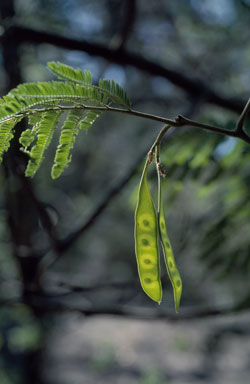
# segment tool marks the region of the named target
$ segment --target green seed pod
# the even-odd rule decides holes
[[[176,312],[178,312],[182,291],[182,281],[178,269],[176,265],[174,256],[173,252],[167,231],[164,213],[163,203],[161,191],[161,178],[159,170],[159,167],[157,167],[158,173],[158,214],[159,226],[160,238],[163,250],[164,256],[165,261],[169,277],[173,288],[174,294],[175,308]]]
[[[146,294],[153,300],[160,303],[162,298],[162,290],[160,278],[159,250],[158,245],[158,226],[157,215],[148,186],[147,179],[148,159],[146,161],[139,188],[138,201],[135,216],[135,247],[137,262],[139,276],[142,287]]]

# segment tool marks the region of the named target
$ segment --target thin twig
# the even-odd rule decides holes
[[[185,126],[190,126],[195,127],[206,130],[216,133],[221,134],[232,137],[241,139],[242,140],[249,144],[250,144],[250,138],[244,131],[238,132],[236,128],[234,131],[231,131],[214,126],[194,121],[187,118],[183,116],[179,115],[176,119],[177,125],[174,126],[180,126],[178,127]]]
[[[250,97],[244,108],[241,115],[240,116],[238,122],[236,126],[236,131],[238,134],[242,134],[244,132],[243,129],[244,121],[245,121],[250,110]]]
[[[165,134],[171,126],[169,125],[167,125],[163,127],[159,133],[151,148],[149,152],[155,153],[154,152],[155,148],[160,145],[162,139]]]
[[[57,106],[45,108],[38,108],[27,111],[2,120],[0,124],[17,118],[26,116],[33,113],[37,113],[60,110],[63,111],[75,109],[80,109],[97,111],[104,112],[111,112],[116,113],[125,114],[150,120],[163,123],[170,126],[176,127],[180,127],[191,126],[197,128],[228,136],[238,138],[250,144],[250,137],[242,130],[238,131],[236,128],[233,132],[226,129],[220,128],[216,126],[195,121],[187,118],[183,116],[179,115],[174,119],[165,118],[157,115],[142,112],[131,109],[126,109],[114,107],[106,106],[96,106],[81,104],[77,105],[69,106]]]

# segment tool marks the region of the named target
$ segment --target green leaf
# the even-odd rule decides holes
[[[88,111],[81,122],[80,123],[80,129],[83,130],[87,130],[91,127],[101,114],[100,112],[94,111]]]
[[[22,133],[19,139],[20,144],[25,148],[30,146],[33,142],[35,139],[36,131],[29,128],[22,132]]]
[[[42,114],[43,113],[34,113],[28,116],[28,124],[32,126],[34,126],[40,121]]]
[[[25,97],[20,97],[14,94],[9,94],[2,99],[0,99],[0,128],[3,123],[13,120],[21,119],[27,114],[31,113],[31,108],[38,105],[51,106],[55,106],[58,102],[58,100],[54,100],[50,97],[32,97],[32,95]],[[12,91],[14,92],[17,90],[15,89]]]
[[[90,71],[86,71],[85,69],[84,73],[80,68],[75,69],[70,66],[63,64],[59,62],[50,62],[46,65],[48,65],[48,67],[58,78],[76,83],[87,85],[91,85],[92,83],[92,77]]]
[[[103,103],[106,104],[109,99],[117,104],[126,106],[126,107],[130,108],[131,104],[130,100],[127,96],[123,88],[113,81],[99,79],[99,87],[92,85],[92,80],[90,72],[85,70],[84,72],[79,69],[75,69],[67,65],[63,64],[59,62],[51,62],[47,64],[49,68],[58,78],[80,84],[97,89],[103,93]]]
[[[54,81],[49,82],[27,83],[20,85],[9,93],[10,97],[18,96],[18,100],[24,100],[29,99],[33,100],[35,106],[38,103],[42,104],[50,102],[58,101],[63,102],[70,102],[83,99],[84,100],[93,102],[99,105],[102,103],[102,92],[98,89],[89,87],[84,85],[76,84],[70,82]]]
[[[125,107],[130,108],[131,106],[131,102],[129,98],[127,97],[126,93],[123,89],[123,88],[113,81],[100,79],[99,82],[99,87],[104,93],[108,97],[115,103],[120,105],[124,105]]]
[[[92,85],[91,73],[88,71],[82,71],[60,63],[50,62],[48,65],[50,70],[65,81],[54,81],[20,84],[0,100],[0,159],[9,146],[9,143],[13,135],[12,131],[18,121],[21,121],[24,117],[28,117],[28,122],[34,128],[25,130],[20,136],[21,150],[30,155],[30,159],[26,171],[26,176],[34,176],[42,161],[44,153],[50,142],[57,123],[57,118],[62,112],[63,108],[70,110],[68,117],[64,125],[52,172],[54,178],[59,176],[70,160],[70,150],[73,146],[80,122],[80,129],[87,130],[94,123],[101,114],[101,111],[96,110],[88,110],[87,106],[98,107],[109,107],[110,101],[130,109],[130,101],[125,92],[120,86],[113,81],[105,80],[99,80],[99,86]],[[85,109],[87,110],[82,118]]]
[[[10,145],[10,142],[13,137],[14,137],[13,130],[17,122],[17,120],[5,122],[4,123],[0,125],[0,164],[2,161],[4,152],[7,152]]]
[[[66,121],[64,123],[60,137],[59,144],[57,148],[53,166],[52,169],[52,179],[58,178],[66,167],[67,167],[71,160],[70,150],[73,148],[76,137],[79,131],[78,127],[84,111],[78,110],[71,110],[68,114]]]
[[[35,144],[32,148],[30,152],[30,159],[27,166],[26,170],[25,175],[29,177],[33,177],[39,168],[44,158],[44,152],[48,147],[52,139],[54,131],[58,122],[58,118],[62,111],[53,111],[51,112],[45,112],[42,117],[37,127],[37,140]]]

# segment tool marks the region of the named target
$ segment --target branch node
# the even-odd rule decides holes
[[[241,134],[244,133],[243,126],[248,114],[250,111],[250,97],[244,108],[241,114],[237,123],[235,132],[237,133],[238,137],[241,137]]]
[[[152,164],[153,160],[153,158],[154,152],[151,148],[147,155],[148,160],[149,164]]]
[[[186,124],[187,122],[185,118],[186,117],[181,116],[183,115],[178,115],[174,120],[176,124],[176,126],[179,126],[180,127]]]
[[[166,176],[166,171],[163,165],[159,162],[158,161],[156,165],[158,170],[161,177],[165,178]]]

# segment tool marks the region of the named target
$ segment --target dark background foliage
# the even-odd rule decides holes
[[[161,372],[156,368],[147,373],[148,366],[120,368],[118,364],[113,367],[113,346],[104,345],[95,358],[84,365],[83,369],[99,372],[94,381],[63,376],[58,378],[48,357],[54,348],[58,354],[64,327],[69,324],[84,328],[89,316],[111,315],[110,322],[118,329],[122,328],[121,318],[141,318],[137,325],[140,330],[147,318],[178,321],[179,328],[171,329],[177,335],[184,334],[187,320],[199,325],[201,341],[205,337],[203,355],[216,357],[225,335],[249,335],[249,323],[240,321],[239,312],[248,310],[250,290],[249,279],[250,259],[249,255],[250,205],[249,198],[250,146],[238,140],[190,128],[174,129],[162,145],[162,159],[167,171],[164,194],[169,232],[183,279],[184,290],[180,313],[175,316],[170,284],[163,267],[164,297],[160,308],[150,301],[139,287],[133,241],[133,218],[143,158],[161,127],[158,123],[115,114],[102,116],[89,132],[78,137],[71,164],[59,180],[51,181],[50,170],[57,141],[53,144],[42,167],[33,180],[24,179],[23,173],[26,159],[18,148],[18,138],[25,125],[20,125],[16,131],[14,142],[1,167],[0,222],[0,380],[1,384],[46,384],[92,382],[146,383],[185,382],[215,382],[211,374],[217,370],[213,358],[190,373],[166,373],[163,359]],[[172,118],[180,114],[232,130],[249,96],[250,72],[250,47],[249,42],[250,2],[246,0],[177,0],[160,1],[124,0],[70,0],[66,1],[34,0],[0,0],[0,90],[1,96],[20,82],[47,80],[53,77],[46,68],[46,62],[53,60],[91,71],[95,82],[100,77],[113,79],[125,88],[136,109]],[[214,319],[221,314],[221,326],[207,335],[200,322],[203,317]],[[163,325],[153,321],[147,331],[157,334]],[[153,171],[150,175],[153,192],[157,184]],[[240,374],[249,373],[249,364],[246,360]],[[185,338],[176,343],[185,350]],[[69,355],[73,365],[82,365]],[[228,325],[229,314],[233,322]],[[249,341],[246,348],[249,357]],[[53,338],[56,329],[59,335]]]

